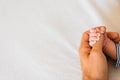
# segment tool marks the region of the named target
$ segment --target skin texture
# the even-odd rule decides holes
[[[99,40],[97,40],[95,44],[91,47],[89,44],[90,39],[89,41],[90,33],[92,33],[88,30],[89,31],[84,32],[82,38],[80,46],[79,51],[81,66],[83,74],[83,80],[108,80],[108,67],[106,58],[103,52],[104,52],[108,55],[113,59],[116,60],[116,52],[115,43],[120,41],[120,38],[118,33],[114,32],[110,32],[106,33],[106,29],[104,32],[99,31],[101,30],[97,30],[97,33],[101,34],[100,35]],[[101,27],[97,27],[94,29],[98,28],[99,29],[102,27],[100,26]],[[108,46],[109,44],[109,48]]]
[[[108,80],[108,70],[107,61],[105,55],[103,54],[102,47],[104,39],[104,35],[100,33],[101,36],[100,37],[99,41],[98,41],[94,44],[92,48],[89,46],[89,34],[90,32],[88,31],[84,33],[82,39],[79,51],[80,51],[80,57],[81,65],[83,73],[83,80]]]
[[[89,44],[92,42],[96,42],[96,39],[98,39],[98,35],[97,34],[100,30],[101,33],[104,32],[104,39],[103,48],[104,54],[105,52],[108,56],[112,57],[110,58],[116,61],[116,57],[117,59],[116,54],[116,50],[115,43],[119,42],[120,41],[119,34],[115,32],[108,32],[107,34],[106,29],[106,28],[102,26],[100,27],[96,27],[92,29],[92,33],[90,30],[89,39]],[[94,40],[93,41],[93,39],[94,39]]]

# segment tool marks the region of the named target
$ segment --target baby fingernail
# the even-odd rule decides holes
[[[96,29],[95,31],[92,27],[90,30],[91,33],[96,32]]]
[[[106,30],[105,27],[101,27],[101,33],[105,33]]]
[[[95,41],[93,42],[91,43],[94,44],[97,42]]]
[[[98,37],[96,39],[98,42],[100,38]]]
[[[99,35],[95,33],[90,33],[90,37],[97,36]]]
[[[97,41],[93,41],[88,44],[91,46],[93,46],[96,42]]]

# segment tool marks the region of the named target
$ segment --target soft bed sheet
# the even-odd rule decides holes
[[[79,58],[78,51],[82,33],[86,30],[92,27],[97,26],[103,25],[107,26],[107,30],[110,31],[115,31],[120,32],[120,1],[118,0],[0,0],[0,80],[80,80],[82,79],[82,75]],[[118,67],[117,69],[111,64],[109,64],[109,76],[110,80],[120,80],[119,73],[120,75],[120,70]]]

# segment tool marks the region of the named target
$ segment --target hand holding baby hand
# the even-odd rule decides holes
[[[102,34],[105,34],[100,32],[100,31],[96,34],[99,36],[99,40],[97,40],[95,44],[94,44],[92,48],[90,47],[89,42],[89,37],[90,31],[86,31],[83,35],[79,51],[80,55],[80,59],[83,72],[83,80],[95,80],[93,79],[97,80],[95,79],[102,80],[108,80],[108,70],[107,61],[105,55],[104,55],[102,50],[104,38],[104,35]],[[97,34],[99,33],[100,35]]]

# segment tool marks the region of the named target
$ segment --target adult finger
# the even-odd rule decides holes
[[[118,43],[120,41],[120,37],[118,32],[107,32],[107,34],[108,38],[109,38],[115,42]]]
[[[100,33],[100,37],[98,41],[93,45],[92,51],[101,52],[102,50],[104,39],[104,34]]]
[[[89,31],[87,31],[83,33],[81,42],[79,51],[80,53],[80,55],[85,56],[89,55],[91,48],[89,45]]]

